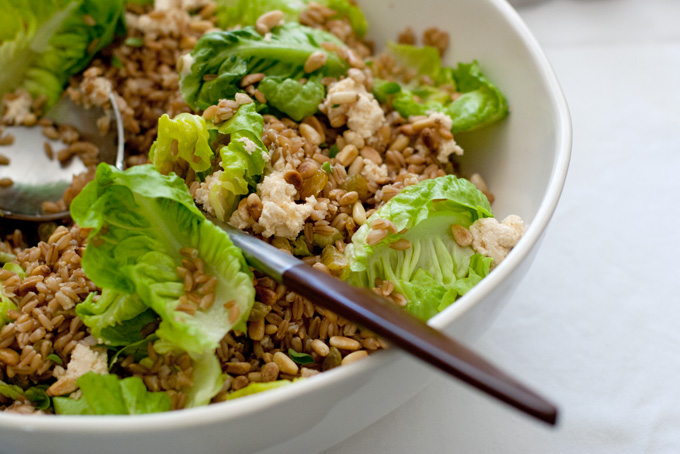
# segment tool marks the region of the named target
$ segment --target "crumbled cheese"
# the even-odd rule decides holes
[[[379,165],[375,163],[369,159],[364,159],[361,174],[366,180],[376,182],[385,182],[388,178],[388,170],[385,164]]]
[[[262,212],[256,224],[247,213],[237,210],[233,213],[229,221],[232,226],[242,229],[250,227],[265,237],[274,236],[295,239],[302,230],[305,222],[313,213],[322,219],[327,213],[328,207],[320,203],[313,197],[308,197],[303,204],[294,201],[297,191],[294,186],[286,182],[283,176],[283,172],[273,172],[265,177],[258,187],[258,191],[262,204]]]
[[[453,122],[450,116],[441,112],[431,111],[427,113],[430,119],[433,119],[446,128],[446,129],[451,130]]]
[[[461,156],[465,151],[456,143],[454,139],[449,140],[443,140],[439,145],[437,157],[438,161],[442,163],[448,163],[450,155],[454,154]],[[448,130],[451,130],[453,122],[450,116],[441,112],[431,111],[426,113],[428,114],[428,119],[434,120],[438,125],[442,126]],[[424,146],[420,145],[415,147],[422,152],[427,152]]]
[[[181,68],[180,75],[183,77],[191,73],[191,68],[195,61],[194,57],[193,57],[190,52],[179,57],[179,61],[177,66]]]
[[[456,143],[454,139],[450,139],[440,143],[437,156],[438,162],[445,163],[449,162],[449,156],[453,154],[461,156],[463,153],[463,149]]]
[[[77,379],[86,373],[91,371],[102,375],[108,373],[107,355],[105,348],[92,348],[83,343],[78,343],[75,347],[71,354],[71,358],[65,371],[62,367],[55,367],[53,374],[58,379],[47,391],[49,395],[63,395],[77,390]]]
[[[8,124],[15,124],[19,125],[23,124],[26,117],[31,114],[32,99],[28,92],[19,89],[13,96],[5,96],[3,103],[4,110],[2,120]]]
[[[314,208],[310,203],[296,204],[293,199],[297,192],[294,186],[286,182],[282,173],[278,172],[266,176],[263,182],[257,187],[263,204],[262,213],[258,222],[264,229],[263,236],[267,237],[276,236],[295,239],[304,226],[304,222],[311,214]]]
[[[246,137],[242,137],[236,140],[244,144],[244,148],[247,153],[250,154],[257,150],[257,146],[253,141]]]
[[[223,172],[224,171],[220,170],[206,177],[205,181],[201,182],[199,186],[196,190],[194,194],[194,198],[197,204],[202,205],[204,210],[208,213],[214,216],[215,212],[210,202],[209,195],[210,197],[210,191],[213,185],[218,182]]]
[[[518,216],[514,215],[510,215],[500,223],[494,218],[482,218],[475,221],[469,229],[473,236],[472,248],[478,253],[493,258],[493,266],[497,266],[506,257],[510,251],[518,242],[524,232],[524,224],[522,219]]]
[[[385,116],[383,110],[371,93],[367,91],[363,83],[356,81],[361,78],[357,77],[348,77],[330,85],[327,97],[321,106],[323,111],[330,117],[334,116],[342,110],[347,117],[347,125],[349,129],[357,133],[364,139],[368,139],[374,136],[380,127],[385,124]],[[354,100],[335,107],[332,100],[334,94],[352,94],[356,95]],[[336,111],[333,109],[341,109]]]

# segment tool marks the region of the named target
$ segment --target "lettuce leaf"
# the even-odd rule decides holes
[[[8,262],[12,262],[12,261],[16,260],[16,256],[14,254],[2,251],[0,251],[0,264],[4,264]]]
[[[13,303],[12,300],[3,294],[0,287],[0,327],[2,327],[6,324],[12,320],[8,317],[8,312],[11,310],[16,310],[17,308],[16,304]]]
[[[293,382],[286,380],[278,380],[271,382],[255,382],[251,383],[243,388],[231,393],[227,395],[226,400],[231,400],[242,397],[266,391],[288,385]]]
[[[18,386],[5,383],[0,379],[0,395],[13,400],[17,400],[22,396],[31,402],[37,410],[44,410],[50,408],[51,404],[50,397],[46,394],[47,385],[41,385],[29,388],[25,390]]]
[[[101,1],[97,0],[0,0],[0,65],[3,69],[0,73],[0,97],[5,93],[20,89],[26,90],[34,97],[46,95],[48,107],[56,103],[69,77],[83,70],[98,51],[113,41],[115,35],[124,29],[124,0]]]
[[[406,188],[375,212],[354,235],[346,250],[350,265],[343,278],[353,285],[372,288],[377,278],[395,283],[395,290],[404,296],[408,302],[406,309],[422,319],[430,318],[465,293],[489,273],[491,259],[474,253],[471,247],[461,247],[454,241],[450,227],[455,224],[468,228],[476,220],[483,217],[492,217],[490,206],[485,196],[468,181],[451,175],[428,180]],[[398,233],[390,234],[374,246],[369,245],[366,240],[374,222],[379,219],[385,219],[393,222]],[[390,244],[404,238],[410,242],[410,248],[401,251],[390,248]]]
[[[459,63],[456,68],[442,67],[439,54],[435,48],[426,46],[420,47],[390,43],[389,50],[401,66],[414,69],[419,76],[427,76],[435,85],[427,85],[411,82],[407,84],[377,79],[374,85],[374,94],[382,103],[391,99],[393,108],[404,117],[426,115],[433,111],[446,113],[452,120],[451,130],[454,134],[473,130],[491,124],[504,118],[508,113],[507,101],[499,89],[482,74],[477,61],[467,64]],[[454,102],[449,91],[454,90],[461,94]]]
[[[285,21],[298,21],[300,15],[313,0],[217,0],[218,8],[217,12],[219,28],[230,28],[239,25],[243,27],[250,25],[255,25],[256,20],[264,13],[275,10],[283,11]],[[339,13],[331,19],[347,18],[356,34],[362,38],[367,32],[367,22],[360,8],[348,0],[314,0],[318,3]]]
[[[82,396],[77,399],[65,397],[54,397],[55,413],[63,415],[128,415],[145,414],[169,411],[171,407],[171,400],[169,394],[162,392],[149,392],[141,379],[137,377],[131,377],[120,379],[115,375],[111,374],[105,375],[99,375],[93,372],[89,372],[78,378],[77,383],[82,392]]]
[[[323,100],[325,96],[325,87],[315,78],[303,84],[296,80],[288,78],[274,77],[267,77],[259,84],[258,88],[265,96],[268,103],[279,111],[287,113],[289,117],[296,121],[301,121],[304,117],[312,115],[318,110],[318,106]]]
[[[6,262],[2,267],[3,270],[6,270],[14,273],[20,276],[22,279],[26,277],[26,273],[24,269],[17,263],[13,262]]]
[[[130,298],[127,303],[132,307],[125,312],[132,314],[140,310],[138,302],[142,302],[160,317],[161,322],[155,334],[160,338],[159,343],[167,349],[181,349],[195,358],[215,349],[224,335],[233,328],[244,330],[244,323],[255,299],[251,272],[238,248],[233,245],[226,233],[207,221],[196,207],[184,182],[175,175],[163,176],[151,165],[133,167],[124,172],[106,164],[99,164],[95,180],[87,185],[71,204],[71,215],[80,226],[92,229],[82,263],[84,271],[97,285],[123,295],[136,294],[140,299]],[[196,248],[207,273],[217,278],[214,303],[208,310],[197,310],[194,315],[176,310],[180,296],[184,295],[184,284],[176,270],[183,262],[179,250],[184,247]],[[240,317],[231,319],[224,304],[234,299]]]
[[[167,174],[175,169],[175,163],[181,158],[197,173],[209,170],[214,153],[209,144],[210,138],[205,120],[200,116],[187,113],[180,113],[171,120],[167,114],[162,115],[158,121],[158,135],[149,152],[149,158],[162,174]],[[172,146],[176,140],[176,146]]]
[[[216,126],[211,123],[209,128],[229,137],[229,143],[221,148],[219,152],[221,160],[220,164],[223,170],[217,181],[210,186],[209,201],[218,219],[226,220],[236,208],[241,196],[250,193],[249,188],[254,190],[264,170],[266,159],[268,160],[268,151],[262,142],[263,124],[263,118],[257,111],[254,103],[241,105],[235,115],[227,121]]]
[[[242,90],[239,83],[244,76],[255,73],[265,73],[264,85],[265,95],[269,94],[268,102],[272,107],[294,119],[301,119],[316,112],[326,90],[319,80],[328,76],[338,77],[348,71],[348,64],[335,53],[324,50],[320,45],[323,41],[343,45],[336,37],[322,30],[314,29],[294,23],[288,23],[273,29],[271,35],[266,39],[251,26],[238,30],[206,34],[198,42],[191,54],[194,61],[188,74],[184,75],[180,81],[181,93],[188,104],[195,109],[204,109],[223,99],[230,99]],[[325,52],[328,60],[322,67],[307,75],[303,69],[308,57],[315,52]],[[303,93],[307,96],[314,96],[300,106],[291,102],[291,98]],[[294,81],[283,86],[288,94],[282,97],[273,95],[287,78]],[[311,88],[305,88],[299,81],[302,77],[306,79]]]
[[[195,407],[209,404],[211,399],[221,390],[224,380],[220,364],[214,353],[210,351],[199,357],[194,359],[193,366],[193,384],[190,388],[185,390],[187,397],[187,407]]]
[[[138,342],[143,339],[141,333],[143,328],[157,319],[155,312],[147,307],[136,294],[120,294],[108,289],[104,289],[99,299],[95,301],[95,293],[91,293],[84,301],[76,306],[76,313],[86,326],[90,328],[93,336],[108,346],[123,346]]]

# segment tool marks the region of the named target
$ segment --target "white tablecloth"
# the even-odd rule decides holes
[[[326,454],[373,453],[491,453],[495,454],[596,453],[680,453],[680,132],[680,0],[550,0],[519,10],[550,58],[567,97],[574,124],[573,155],[565,191],[535,264],[494,326],[475,346],[478,351],[559,402],[562,411],[560,424],[555,430],[533,421],[449,379],[438,377],[433,385],[387,417],[330,450]]]

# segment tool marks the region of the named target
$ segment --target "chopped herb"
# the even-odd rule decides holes
[[[111,60],[111,65],[118,69],[123,69],[123,65],[119,58],[118,57],[114,55]]]
[[[292,360],[299,364],[303,365],[310,364],[315,362],[312,356],[308,354],[304,353],[299,353],[289,347],[288,354]]]
[[[60,365],[63,365],[63,361],[62,360],[58,355],[54,354],[51,354],[47,356],[47,359],[52,361]]]
[[[125,40],[124,44],[128,46],[135,47],[139,47],[143,46],[144,43],[142,39],[137,37],[130,37]]]
[[[328,173],[332,173],[332,171],[331,167],[330,162],[326,161],[322,166],[322,169]]]
[[[329,152],[329,157],[331,158],[335,158],[339,152],[337,144],[334,144],[330,147]]]

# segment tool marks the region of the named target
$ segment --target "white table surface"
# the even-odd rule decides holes
[[[558,402],[562,410],[560,424],[554,431],[500,405],[456,382],[439,376],[429,388],[386,417],[330,450],[325,454],[372,453],[529,453],[680,453],[680,135],[680,0],[549,0],[519,10],[550,58],[566,95],[572,115],[574,130],[573,155],[565,190],[536,261],[499,319],[475,346],[477,350]]]

